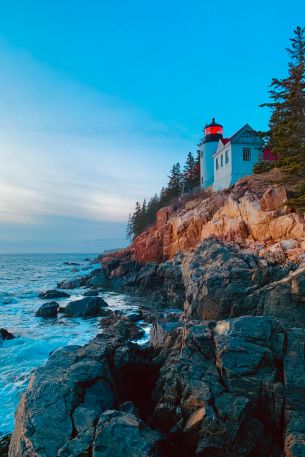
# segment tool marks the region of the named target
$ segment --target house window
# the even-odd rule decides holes
[[[219,168],[219,160],[220,159],[216,158],[216,170],[220,169]]]
[[[229,150],[225,151],[225,163],[228,164],[229,162],[229,155],[228,151]]]
[[[251,149],[249,148],[243,148],[243,160],[246,161],[250,161],[251,159]]]
[[[223,167],[223,153],[221,156],[221,167]]]

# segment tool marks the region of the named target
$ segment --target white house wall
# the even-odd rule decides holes
[[[213,190],[215,191],[230,187],[231,183],[232,171],[232,160],[231,145],[228,145],[220,151],[214,158],[214,179]],[[228,151],[229,162],[225,164],[225,152]],[[218,158],[219,164],[219,170],[216,169],[216,158]],[[223,165],[221,168],[221,155],[223,155]]]

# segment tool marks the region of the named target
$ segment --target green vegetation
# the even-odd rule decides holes
[[[293,184],[293,189],[290,200],[290,204],[300,210],[304,211],[305,207],[305,28],[298,27],[294,30],[294,34],[291,40],[291,48],[287,49],[290,59],[288,65],[288,76],[283,79],[274,78],[271,83],[269,94],[271,101],[262,105],[271,109],[271,116],[269,124],[269,131],[265,133],[266,144],[267,148],[271,150],[277,155],[279,159],[276,166],[283,171],[283,182]],[[260,170],[266,165],[258,164],[256,170]]]
[[[193,189],[200,185],[200,154],[198,150],[195,159],[191,152],[188,153],[185,164],[182,171],[179,163],[174,164],[169,173],[167,186],[162,188],[159,194],[156,194],[147,201],[145,199],[142,203],[136,202],[135,211],[129,217],[126,234],[128,239],[133,239],[141,233],[148,227],[154,223],[156,219],[156,214],[159,209],[169,204],[179,197],[185,192],[189,192]]]
[[[257,174],[268,172],[272,169],[277,166],[277,161],[273,161],[261,160],[261,161],[254,165],[253,170],[254,173]]]

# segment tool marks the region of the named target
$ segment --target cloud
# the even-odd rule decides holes
[[[3,227],[13,224],[20,227],[20,231],[14,230],[16,241],[22,240],[22,233],[32,234],[34,225],[44,226],[43,221],[47,221],[49,237],[61,217],[79,223],[83,221],[94,223],[118,223],[121,238],[123,225],[136,200],[150,196],[164,184],[166,173],[172,163],[182,159],[194,141],[179,127],[165,125],[154,120],[148,114],[126,102],[98,92],[54,73],[50,68],[40,65],[29,56],[11,49],[4,43],[0,41],[0,60],[2,69],[0,77],[0,239],[5,243]],[[96,236],[102,238],[105,225],[99,225],[101,233]],[[42,241],[40,231],[36,236],[36,242]],[[62,236],[68,236],[64,229]]]

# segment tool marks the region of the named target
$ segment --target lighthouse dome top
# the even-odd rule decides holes
[[[212,118],[212,121],[204,127],[204,142],[217,141],[223,137],[223,126],[215,121],[215,118]]]

